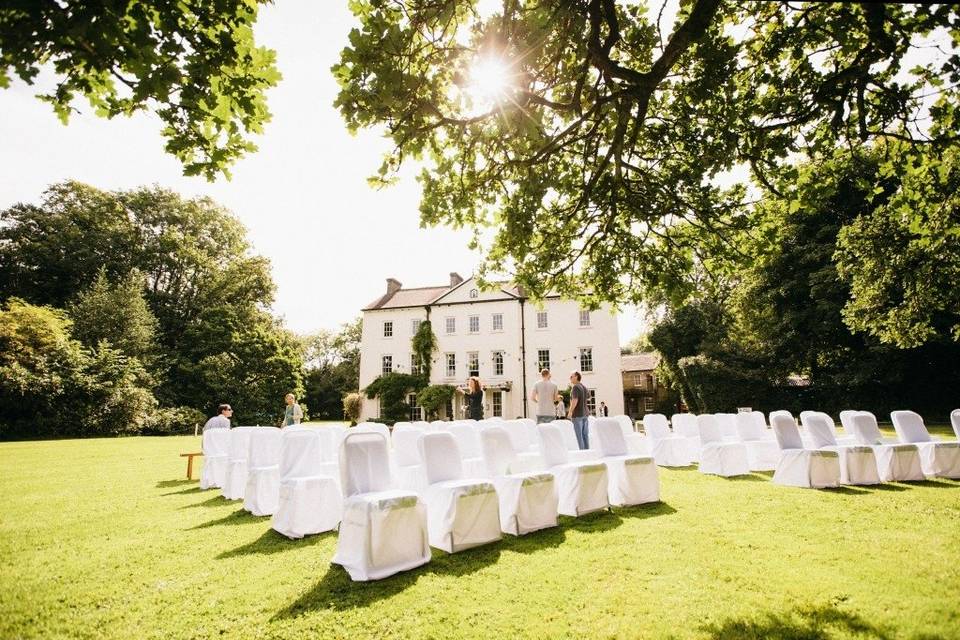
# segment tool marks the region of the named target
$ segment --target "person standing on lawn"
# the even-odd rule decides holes
[[[286,405],[284,417],[283,426],[289,426],[295,424],[299,424],[303,418],[303,412],[292,393],[288,393],[285,398]]]
[[[598,417],[608,417],[609,413],[609,410],[605,403],[601,401],[599,406],[598,413]]]
[[[536,413],[536,418],[537,424],[550,422],[554,420],[556,412],[555,404],[560,398],[558,386],[551,381],[551,375],[549,369],[545,368],[541,371],[542,379],[535,384],[530,398],[537,404]]]
[[[467,419],[482,420],[484,411],[483,406],[483,388],[478,377],[470,377],[467,381],[467,389],[465,390],[459,387],[455,390],[459,393],[463,394],[466,402]]]
[[[568,417],[573,423],[575,432],[580,449],[585,450],[589,448],[587,401],[587,390],[581,383],[581,374],[578,372],[573,372],[570,376],[570,406],[568,410]]]

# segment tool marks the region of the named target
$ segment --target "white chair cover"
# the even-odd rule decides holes
[[[716,416],[709,414],[702,414],[696,416],[700,442],[700,455],[699,472],[728,477],[750,474],[750,470],[747,450],[743,442],[724,441]]]
[[[346,430],[338,425],[336,426],[330,425],[311,429],[317,433],[320,439],[320,448],[321,470],[322,475],[328,475],[336,479],[339,479],[339,469],[338,454],[339,448]],[[288,430],[292,427],[287,427],[283,430]]]
[[[608,478],[608,498],[611,505],[627,506],[659,501],[659,483],[657,466],[652,456],[638,456],[629,454],[627,444],[619,424],[616,420],[609,418],[598,418],[594,431],[602,456],[600,460],[606,465]]]
[[[365,422],[357,425],[350,430],[352,432],[359,432],[357,433],[368,432],[377,433],[383,436],[386,440],[389,449],[391,442],[391,436],[390,429],[384,424],[372,422]]]
[[[805,449],[796,423],[792,416],[775,413],[770,416],[776,440],[782,452],[773,477],[775,483],[790,486],[809,488],[817,488],[838,487],[840,480],[840,470],[839,455],[834,451]]]
[[[848,485],[863,485],[876,484],[880,482],[876,457],[872,448],[866,445],[838,445],[837,441],[825,415],[818,412],[812,416],[808,416],[807,428],[814,448],[838,452],[840,467],[840,483]]]
[[[924,474],[931,477],[960,478],[960,441],[934,441],[927,430],[920,415],[912,411],[895,411],[890,414],[895,430],[901,442],[915,444],[918,448],[921,460],[921,464]]]
[[[425,431],[419,428],[411,427],[397,431],[396,426],[393,435],[394,468],[393,475],[395,489],[406,489],[418,492],[422,491],[426,486],[426,479],[420,457],[419,448],[419,441]]]
[[[960,440],[960,409],[956,409],[951,412],[950,416],[952,428],[959,442]]]
[[[879,429],[875,416],[868,412],[858,411],[848,416],[853,433],[858,443],[869,446],[873,449],[876,459],[879,477],[882,482],[898,481],[921,481],[925,479],[921,463],[918,446],[911,444],[895,444],[885,442]]]
[[[496,541],[501,538],[498,497],[493,483],[487,480],[464,478],[461,456],[455,437],[450,433],[440,432],[424,434],[419,441],[421,458],[423,462],[427,485],[422,494],[427,505],[429,539],[430,545],[451,553]]]
[[[644,431],[651,445],[652,453],[657,465],[670,467],[677,466],[687,466],[691,464],[692,460],[689,453],[689,446],[684,438],[671,432],[665,415],[657,413],[648,413],[643,418]]]
[[[273,529],[285,536],[295,539],[305,536],[335,529],[341,518],[342,508],[342,498],[337,478],[322,473],[320,429],[293,430],[286,428],[282,432],[279,470],[280,478],[277,508],[273,515],[271,525]]]
[[[542,452],[547,469],[554,476],[558,497],[558,512],[565,515],[578,516],[609,507],[607,466],[600,461],[583,461],[571,462],[559,427],[553,424],[541,424],[538,432]]]
[[[831,432],[837,444],[841,445],[848,444],[856,444],[856,440],[851,433],[846,433],[842,435],[837,431],[835,422],[829,414],[819,411],[803,411],[800,415],[801,424],[805,430],[809,431],[810,420],[818,417],[823,420]]]
[[[244,509],[257,516],[265,516],[272,515],[278,507],[279,498],[281,446],[282,438],[281,429],[274,427],[259,427],[251,433],[248,469],[248,479],[244,494]]]
[[[546,424],[557,426],[560,430],[564,445],[567,451],[568,460],[576,462],[577,461],[596,460],[600,458],[600,453],[599,449],[589,449],[583,450],[579,449],[579,444],[577,440],[572,421],[564,419],[558,419]],[[540,461],[545,465],[541,451]],[[538,430],[538,446],[540,441]],[[543,425],[538,425],[538,428]]]
[[[465,421],[456,421],[448,424],[445,430],[453,435],[457,443],[463,465],[463,472],[466,477],[485,477],[486,469],[480,451],[479,428],[476,421],[469,422]]]
[[[760,429],[765,432],[767,431],[767,424],[765,416],[762,411],[757,411],[753,410],[748,413]]]
[[[229,500],[238,500],[243,499],[247,481],[248,469],[249,443],[251,434],[257,427],[244,426],[231,429],[228,464],[226,478],[222,490],[222,495]]]
[[[482,454],[498,496],[500,525],[503,532],[518,535],[557,525],[558,498],[553,475],[546,472],[511,473],[511,468],[516,465],[518,458],[508,434],[501,426],[489,426],[480,432]]]
[[[399,421],[401,422],[397,422],[393,425],[392,432],[393,433],[414,427],[411,422]]]
[[[700,442],[699,429],[697,425],[697,416],[690,413],[683,413],[681,414],[674,414],[671,418],[674,434],[683,437],[686,442],[688,456],[692,462],[696,463],[700,461]]]
[[[531,434],[535,437],[536,431],[536,426],[532,432],[528,424],[521,419],[515,419],[506,421],[500,425],[506,430],[511,440],[513,448],[518,452],[524,452],[532,449],[532,445],[536,444],[535,440],[531,441]]]
[[[855,410],[841,410],[839,416],[844,432],[849,435],[854,435],[853,432],[853,416],[858,412]]]
[[[430,422],[430,431],[445,431],[451,422],[444,420],[435,420]]]
[[[200,488],[204,490],[210,488],[222,488],[226,482],[229,457],[229,446],[232,429],[211,429],[203,433],[202,448],[204,459],[200,482]]]
[[[624,434],[631,433],[636,431],[634,422],[629,416],[620,414],[622,415],[613,416],[619,423]]]
[[[736,414],[730,413],[714,413],[723,438],[725,440],[734,441],[738,440],[737,428],[735,418]]]
[[[427,531],[427,515],[425,506],[415,492],[391,489],[388,448],[386,438],[380,433],[351,430],[344,438],[340,451],[340,471],[345,497],[336,553],[332,562],[343,566],[353,581],[377,580],[428,563],[431,557]]]
[[[767,434],[765,429],[759,426],[757,422],[750,413],[733,414],[738,438],[746,447],[749,467],[751,471],[768,471],[776,468],[780,455],[780,451],[776,441],[772,434]]]

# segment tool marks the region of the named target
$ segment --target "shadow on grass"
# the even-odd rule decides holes
[[[750,474],[733,476],[728,477],[716,476],[717,477],[730,482],[768,482],[773,476],[767,476],[760,472],[751,472]]]
[[[259,516],[255,516],[242,508],[237,510],[222,518],[206,522],[188,529],[189,530],[194,530],[208,528],[218,526],[222,526],[242,524],[246,524],[254,522],[260,522],[264,519]]]
[[[954,481],[950,481],[946,479],[940,479],[936,480],[928,480],[913,482],[909,483],[909,486],[918,487],[943,488],[960,488],[960,483]]]
[[[883,483],[871,485],[863,485],[864,488],[870,491],[876,491],[899,492],[910,490],[910,485],[906,484],[883,482]]]
[[[218,492],[217,494],[204,501],[179,507],[180,510],[201,507],[216,507],[230,504],[232,503],[221,496]]]
[[[189,488],[178,491],[168,492],[159,495],[162,497],[164,496],[181,495],[186,495],[198,493],[202,493],[205,491],[198,486],[193,487]]]
[[[193,484],[199,482],[197,480],[180,479],[182,480],[168,480],[158,481],[155,488],[166,488],[179,487],[188,484]]]
[[[322,579],[294,602],[274,615],[273,620],[295,618],[311,610],[330,609],[341,611],[365,607],[397,594],[414,584],[423,575],[461,576],[468,575],[496,563],[504,552],[530,554],[557,547],[565,541],[567,531],[602,532],[618,528],[626,518],[647,518],[676,513],[675,509],[668,504],[661,502],[631,507],[620,507],[610,511],[605,510],[576,518],[560,516],[559,526],[541,530],[520,537],[504,534],[502,541],[453,554],[432,550],[432,560],[422,567],[375,582],[352,582],[345,570],[332,564]]]
[[[336,536],[336,531],[331,531],[298,539],[291,539],[270,528],[254,541],[218,555],[215,559],[225,559],[249,555],[267,555],[312,546],[325,539]]]
[[[869,491],[861,487],[856,487],[848,485],[842,485],[830,488],[826,488],[823,490],[833,494],[850,495],[860,495],[869,493]]]
[[[874,640],[888,640],[897,635],[890,630],[873,624],[857,614],[843,611],[831,605],[817,607],[801,607],[781,613],[769,613],[752,618],[729,619],[718,624],[711,624],[700,628],[714,640],[738,640],[744,638],[776,638],[792,640],[827,640],[839,634]]]

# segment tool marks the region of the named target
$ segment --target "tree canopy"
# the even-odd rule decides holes
[[[151,108],[162,122],[167,151],[182,161],[186,175],[201,174],[212,180],[221,171],[229,176],[228,167],[244,154],[257,149],[250,139],[270,118],[264,94],[280,80],[273,50],[256,46],[252,29],[263,0],[167,1],[114,1],[68,0],[61,2],[14,0],[0,5],[0,88],[8,87],[13,75],[32,85],[44,66],[51,66],[58,80],[55,89],[37,97],[50,104],[64,123],[76,109],[75,98],[84,96],[98,115],[109,118]]]
[[[701,0],[682,2],[673,26],[642,3],[590,0],[567,2],[504,2],[494,14],[482,14],[474,2],[447,0],[432,2],[368,0],[352,3],[358,25],[333,72],[342,86],[336,102],[350,130],[382,126],[394,143],[375,179],[386,184],[409,158],[421,163],[423,223],[497,229],[480,274],[507,270],[535,297],[554,289],[592,304],[647,301],[657,293],[678,303],[691,293],[691,274],[708,268],[712,256],[743,251],[733,238],[748,227],[755,192],[728,178],[745,168],[762,192],[793,201],[798,159],[830,158],[835,149],[900,145],[881,159],[883,174],[898,174],[911,162],[937,159],[958,140],[960,9],[954,4],[732,2]],[[847,314],[852,322],[882,333],[885,311],[858,306]],[[922,199],[920,180],[900,183],[904,203]],[[878,279],[852,265],[844,273],[854,282]],[[925,213],[911,212],[907,228],[923,225]],[[870,242],[862,233],[855,244]]]

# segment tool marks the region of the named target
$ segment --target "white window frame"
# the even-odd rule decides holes
[[[537,360],[538,366],[537,370],[538,372],[545,368],[550,369],[550,349],[537,349]],[[545,362],[542,358],[542,354],[546,353],[547,358]]]
[[[492,331],[498,332],[503,331],[503,313],[493,313],[492,316]]]
[[[493,417],[502,417],[503,413],[503,402],[502,391],[498,390],[492,392],[491,396],[492,412]]]
[[[643,400],[644,400],[644,412],[646,413],[654,411],[655,407],[655,398],[652,396],[645,396]]]
[[[644,378],[643,374],[639,373],[633,373],[633,386],[641,389],[644,385],[645,378]]]
[[[590,373],[594,371],[594,364],[592,354],[592,347],[581,347],[579,350],[578,363],[580,373]],[[589,368],[584,364],[589,360]],[[585,355],[588,358],[585,360]]]
[[[596,409],[597,405],[596,400],[596,390],[587,388],[587,411],[588,415],[596,415]]]
[[[468,318],[468,333],[473,334],[479,333],[480,329],[480,315],[469,315]]]
[[[456,353],[449,352],[445,354],[445,370],[447,378],[456,378]],[[452,370],[451,367],[451,359],[452,361]]]
[[[417,400],[417,393],[409,393],[406,399],[407,403],[410,407],[410,421],[419,421],[423,420],[423,408],[416,404]]]
[[[410,364],[410,373],[413,375],[419,375],[421,372],[421,365],[419,357],[417,353],[411,353]]]
[[[468,376],[475,376],[479,377],[480,373],[480,365],[479,352],[467,352],[467,358]],[[474,362],[476,365],[475,369],[473,366]]]
[[[451,316],[445,318],[445,332],[448,336],[456,333],[456,318]]]
[[[423,321],[422,319],[412,319],[411,324],[411,334],[416,335]]]
[[[389,354],[387,355],[381,355],[381,375],[385,375],[393,372],[393,356]]]
[[[393,338],[393,321],[383,321],[383,338]]]
[[[543,310],[544,311],[536,311],[536,319],[537,329],[540,330],[549,329],[548,315],[547,311]]]
[[[503,350],[492,351],[493,376],[503,376],[505,369],[505,354]]]
[[[589,309],[580,309],[579,314],[579,327],[584,328],[589,328],[591,325],[591,318]]]

